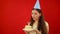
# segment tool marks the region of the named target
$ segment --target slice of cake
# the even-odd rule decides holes
[[[26,25],[24,29],[22,29],[28,31],[33,30],[32,27],[33,26],[27,25]]]

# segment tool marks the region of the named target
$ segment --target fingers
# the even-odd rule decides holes
[[[28,22],[28,25],[30,25],[30,22]]]

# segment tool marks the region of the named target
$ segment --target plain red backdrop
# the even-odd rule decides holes
[[[26,25],[30,18],[31,14],[31,10],[33,7],[36,1],[37,0],[1,0],[0,3],[0,16],[1,14],[0,19],[1,19],[0,22],[0,34],[24,34],[26,33],[22,30],[25,25]],[[45,19],[49,24],[50,30],[49,34],[60,34],[60,26],[59,28],[60,24],[60,20],[59,22],[60,16],[59,17],[60,13],[60,4],[59,0],[40,0],[41,5],[41,9],[44,15]]]

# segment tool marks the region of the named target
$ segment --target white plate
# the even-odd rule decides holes
[[[30,30],[26,29],[24,29],[22,30],[28,31],[32,31],[34,29],[28,29]]]

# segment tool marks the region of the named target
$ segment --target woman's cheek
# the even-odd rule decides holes
[[[38,16],[38,15],[35,16],[37,20]]]

